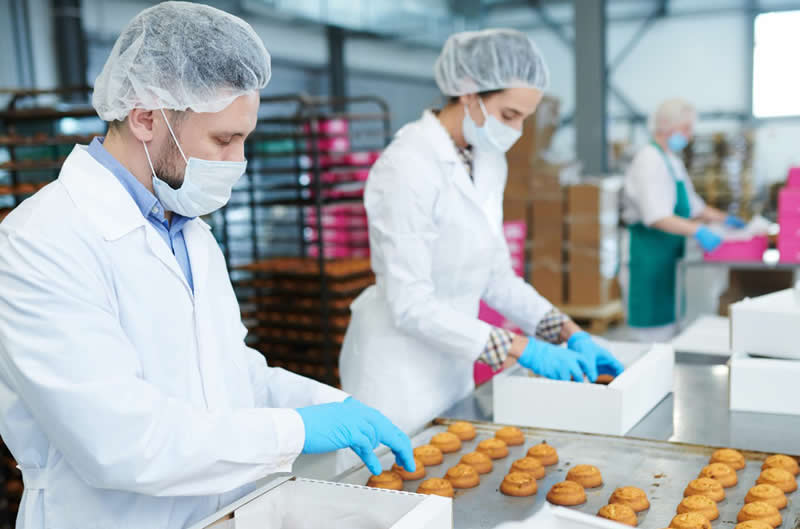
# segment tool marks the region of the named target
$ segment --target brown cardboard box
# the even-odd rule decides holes
[[[519,197],[526,196],[533,198],[563,193],[563,184],[578,181],[582,167],[580,163],[575,161],[552,163],[542,159],[537,159],[530,161],[515,160],[509,160],[508,169],[508,176],[505,189],[505,196]]]
[[[599,248],[611,241],[617,241],[619,236],[619,228],[617,223],[604,223],[600,219],[590,222],[586,222],[580,221],[567,223],[568,240],[571,246]]]
[[[569,272],[568,279],[569,304],[575,306],[592,306],[605,304],[619,298],[619,288],[617,284],[616,278],[608,278],[596,273],[591,269],[574,268],[570,267],[568,271]]]
[[[569,247],[568,268],[568,296],[569,304],[583,306],[604,304],[619,298],[619,289],[616,279],[618,268],[618,255],[616,245],[601,250],[592,248],[574,247]]]
[[[560,243],[565,240],[564,209],[565,205],[558,195],[554,195],[554,200],[534,200],[532,204],[531,218],[529,223],[530,229],[531,239],[535,241],[540,240],[558,239]]]
[[[558,238],[551,238],[549,239],[536,239],[532,241],[530,253],[530,257],[533,262],[539,261],[556,262],[560,264],[564,262],[564,253],[563,240]]]
[[[744,297],[755,297],[790,288],[794,285],[794,270],[729,270],[729,284],[731,288],[741,291]]]
[[[601,217],[605,222],[612,223],[618,219],[621,206],[621,198],[623,181],[620,177],[589,178],[580,184],[569,186],[567,193],[568,215],[572,221],[584,221],[591,222]]]
[[[524,220],[529,226],[530,222],[530,213],[532,201],[527,198],[516,198],[506,195],[503,202],[503,217],[504,221],[513,221]],[[530,225],[528,228],[528,233],[530,233]]]
[[[549,301],[554,304],[563,304],[565,299],[565,282],[563,266],[560,262],[552,262],[546,260],[542,261],[533,261],[531,268],[531,274],[530,281],[539,294]]]
[[[794,270],[729,270],[729,287],[720,295],[718,313],[723,316],[728,316],[729,305],[742,300],[747,297],[755,297],[790,288],[794,285]]]

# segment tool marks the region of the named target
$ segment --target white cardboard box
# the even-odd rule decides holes
[[[673,383],[674,353],[671,346],[662,344],[651,345],[611,342],[608,347],[626,367],[625,371],[607,386],[595,384],[557,381],[529,375],[530,371],[520,367],[500,374],[493,378],[494,420],[498,423],[612,435],[624,435],[665,397],[672,392]]]
[[[800,402],[797,386],[800,379],[800,361],[784,359],[753,357],[741,352],[734,352],[730,361],[729,405],[731,410],[768,413],[800,415]]]
[[[730,306],[731,321],[731,350],[735,353],[745,353],[780,358],[800,359],[800,304],[793,289],[789,289],[762,296],[746,299]]]
[[[703,355],[724,356],[729,357],[731,353],[730,344],[730,323],[729,318],[715,315],[702,315],[672,340],[671,344],[676,353],[685,353]]]
[[[189,529],[317,529],[321,527],[331,529],[453,529],[452,499],[436,496],[428,496],[399,491],[392,491],[352,485],[290,477],[281,477],[269,482],[257,490],[195,525]]]

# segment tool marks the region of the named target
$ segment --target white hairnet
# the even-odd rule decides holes
[[[239,18],[220,10],[202,4],[169,1],[143,10],[127,26],[117,40],[95,84],[92,103],[99,115],[104,121],[123,120],[134,107],[150,110],[163,108],[182,111],[188,109],[198,112],[216,112],[223,109],[239,96],[265,87],[271,76],[270,57],[263,43],[249,24]]]
[[[661,103],[654,114],[650,118],[650,128],[652,133],[668,132],[688,122],[693,122],[697,116],[694,106],[689,102],[680,98],[676,98],[667,100]]]
[[[493,90],[517,87],[528,87],[544,90],[548,85],[549,73],[543,57],[532,40],[524,33],[510,29],[488,29],[480,31],[461,32],[450,36],[446,42],[434,66],[436,82],[442,93],[448,96],[456,96]]]

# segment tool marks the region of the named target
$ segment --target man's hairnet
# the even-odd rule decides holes
[[[187,2],[170,1],[145,9],[130,22],[117,40],[95,84],[92,103],[100,117],[106,121],[123,120],[133,108],[154,109],[163,108],[182,111],[188,109],[198,112],[216,112],[223,109],[239,96],[265,87],[271,76],[270,56],[261,40],[249,24],[237,17],[209,6]]]
[[[448,96],[456,96],[493,90],[517,87],[528,87],[543,90],[547,87],[549,75],[544,59],[534,43],[527,35],[516,30],[506,29],[489,29],[480,31],[461,32],[450,36],[446,42],[434,66],[436,82],[442,93]]]
[[[693,122],[697,119],[697,114],[693,105],[685,99],[677,98],[673,98],[662,102],[650,118],[649,125],[652,133],[666,133],[689,122]]]

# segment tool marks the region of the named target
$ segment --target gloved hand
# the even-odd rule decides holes
[[[568,348],[585,358],[588,364],[587,377],[592,383],[596,382],[597,378],[599,374],[607,374],[616,377],[624,371],[624,366],[608,351],[594,342],[589,334],[583,330],[572,334],[567,343]]]
[[[305,425],[305,440],[302,453],[322,453],[350,447],[362,460],[373,474],[377,475],[382,472],[381,464],[373,451],[381,443],[387,445],[395,455],[398,461],[407,471],[412,472],[416,470],[410,439],[386,417],[378,411],[361,403],[351,396],[342,402],[310,406],[297,409]]]
[[[712,252],[723,243],[722,238],[705,226],[701,226],[696,232],[694,236],[705,252]]]
[[[538,375],[557,380],[568,381],[572,379],[581,383],[584,378],[584,373],[588,371],[588,363],[573,351],[544,342],[530,336],[528,342],[519,359],[519,364],[531,370]]]
[[[740,218],[734,215],[730,215],[725,219],[725,224],[730,227],[737,229],[741,229],[746,226],[746,222]]]

